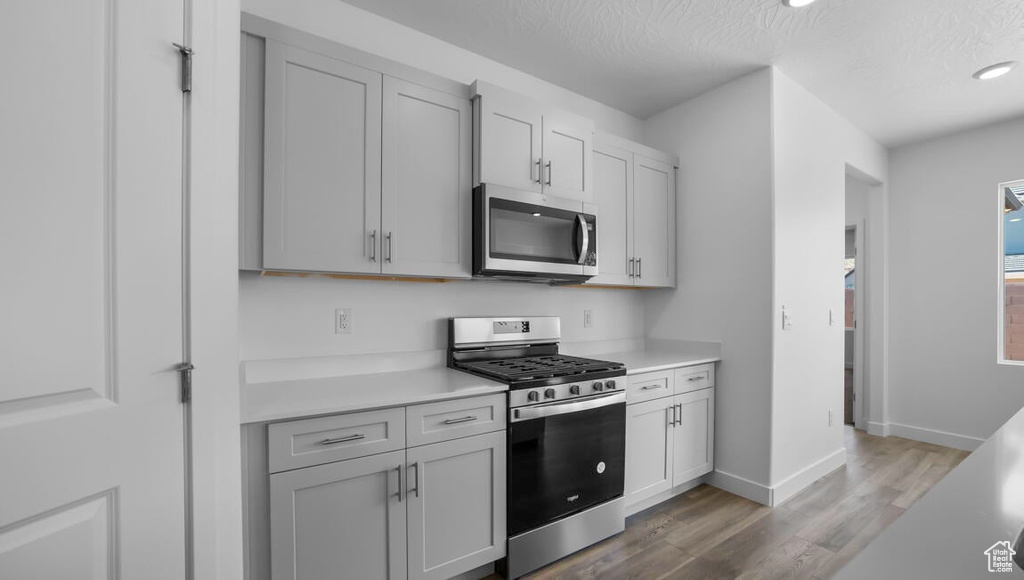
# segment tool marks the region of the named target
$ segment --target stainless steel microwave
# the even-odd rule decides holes
[[[473,252],[474,274],[478,276],[556,283],[582,282],[598,274],[597,232],[597,207],[594,205],[491,184],[480,184],[473,190]]]

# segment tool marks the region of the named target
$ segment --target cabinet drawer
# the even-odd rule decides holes
[[[682,368],[675,371],[676,394],[680,394],[707,388],[714,386],[714,364],[707,364],[703,365]]]
[[[483,396],[407,407],[406,422],[409,447],[427,444],[505,429],[507,408],[505,394]]]
[[[670,370],[628,376],[627,399],[628,404],[650,400],[674,394],[674,373]]]
[[[268,449],[269,471],[272,473],[401,449],[405,448],[405,408],[398,408],[271,424],[268,429]]]

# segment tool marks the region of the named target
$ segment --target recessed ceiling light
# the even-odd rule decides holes
[[[1004,75],[1011,71],[1018,63],[1015,61],[1007,61],[986,67],[978,71],[972,75],[975,79],[982,80],[990,80]]]
[[[806,6],[814,2],[816,0],[782,0],[784,5],[791,7],[797,8]]]

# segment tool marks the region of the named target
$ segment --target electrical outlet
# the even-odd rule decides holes
[[[344,308],[342,309],[336,309],[335,314],[335,334],[352,334],[352,309],[348,308]]]
[[[590,309],[585,309],[583,313],[583,324],[584,328],[591,328],[593,325],[593,311]]]
[[[830,427],[834,425],[833,410],[834,409],[830,408],[828,410],[828,426],[831,426]]]

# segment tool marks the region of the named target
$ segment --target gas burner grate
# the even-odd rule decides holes
[[[461,368],[509,382],[533,380],[578,375],[621,368],[621,364],[612,362],[561,355],[547,355],[542,356],[507,359],[502,359],[459,363]]]

